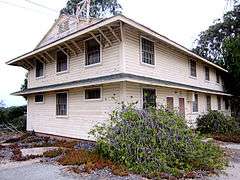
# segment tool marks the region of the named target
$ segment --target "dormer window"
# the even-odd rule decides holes
[[[36,78],[43,77],[44,65],[43,63],[38,60],[36,60]]]
[[[141,37],[141,43],[142,63],[150,64],[151,65],[155,65],[155,57],[154,46],[154,42],[143,37]]]
[[[57,68],[56,66],[57,70],[56,69],[57,73],[64,72],[66,72],[68,69],[68,56],[64,53],[62,51],[58,51],[57,54],[57,58],[56,56],[57,60]]]
[[[193,77],[197,77],[197,72],[196,65],[196,61],[192,60],[190,60],[190,75]]]
[[[90,40],[85,41],[85,60],[86,58],[85,65],[87,66],[100,63],[100,58],[101,58],[100,54],[101,48],[99,43],[94,39],[90,39]]]

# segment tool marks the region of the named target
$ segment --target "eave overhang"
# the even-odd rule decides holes
[[[184,53],[190,57],[191,58],[195,58],[224,72],[228,72],[227,70],[197,55],[188,49],[171,40],[164,36],[163,36],[147,27],[137,22],[122,15],[119,15],[115,16],[98,21],[98,22],[67,36],[52,43],[42,47],[38,49],[36,49],[30,52],[6,62],[6,64],[11,65],[17,65],[17,62],[23,60],[27,58],[31,58],[35,57],[36,54],[43,52],[51,48],[56,47],[63,43],[67,41],[70,41],[86,33],[88,33],[99,28],[107,25],[112,23],[116,21],[120,21],[136,28],[152,36]]]
[[[123,73],[118,73],[120,74],[117,74],[86,79],[75,81],[57,84],[46,86],[31,88],[26,90],[13,93],[13,95],[24,96],[26,96],[32,94],[48,92],[54,91],[58,91],[77,88],[89,86],[97,86],[102,84],[106,84],[118,82],[124,82],[122,81],[137,83],[145,84],[149,85],[156,86],[171,88],[182,90],[197,92],[210,94],[227,96],[231,96],[231,94],[226,93],[222,91],[218,91],[201,87],[198,87],[179,83],[157,79],[149,77],[140,76],[136,75]]]

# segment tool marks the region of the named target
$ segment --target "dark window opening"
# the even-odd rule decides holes
[[[205,80],[209,81],[210,80],[209,67],[205,67]]]
[[[206,96],[207,106],[207,111],[210,111],[211,109],[211,96],[209,95]]]
[[[101,97],[101,89],[99,88],[96,88],[92,89],[86,89],[85,92],[85,99],[100,99]]]
[[[37,60],[36,63],[36,77],[42,77],[43,76],[44,64],[41,62]]]
[[[36,95],[35,98],[35,102],[38,103],[42,103],[44,100],[44,96],[42,95]]]
[[[193,107],[193,112],[198,112],[198,94],[195,94],[194,97],[195,100],[193,102],[193,106],[192,109]]]
[[[143,108],[146,109],[150,107],[156,107],[156,90],[154,89],[143,89]]]
[[[221,97],[219,95],[217,98],[218,110],[221,110]]]
[[[196,66],[196,61],[192,60],[190,60],[190,75],[194,77],[197,77]]]
[[[57,72],[62,72],[67,71],[68,67],[68,58],[66,54],[61,51],[58,51],[57,54]]]
[[[85,47],[86,55],[85,53],[86,59],[85,65],[89,65],[93,64],[100,63],[100,46],[98,42],[94,39],[91,39],[85,42]]]
[[[59,116],[66,116],[67,114],[67,93],[59,93],[57,94],[56,95],[56,115]]]
[[[174,98],[172,97],[167,97],[167,110],[169,111],[173,111],[174,109]]]

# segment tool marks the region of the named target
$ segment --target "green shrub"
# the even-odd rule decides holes
[[[229,116],[225,116],[223,113],[216,111],[211,111],[207,114],[203,115],[198,118],[197,119],[197,130],[201,132],[202,133],[238,133],[239,131],[239,124],[235,118]]]
[[[174,113],[166,111],[162,109],[137,110],[131,106],[122,109],[113,111],[110,121],[104,124],[96,126],[90,133],[97,138],[97,150],[103,157],[112,159],[112,161],[120,163],[127,167],[131,171],[148,176],[152,174],[158,174],[162,172],[166,172],[175,175],[179,175],[183,172],[186,173],[198,169],[208,170],[218,168],[223,168],[225,161],[223,158],[223,152],[217,147],[210,143],[203,143],[201,138],[197,135],[185,124],[185,120],[181,117]]]

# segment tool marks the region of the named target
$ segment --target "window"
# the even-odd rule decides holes
[[[145,63],[153,65],[155,64],[155,59],[154,55],[155,57],[154,46],[154,42],[149,40],[145,38],[141,38],[141,47],[142,53],[141,51],[142,55],[142,62]]]
[[[41,62],[37,60],[36,61],[36,77],[38,78],[39,77],[43,77],[44,64]]]
[[[194,100],[192,104],[193,105],[192,110],[194,112],[198,112],[198,94],[195,94],[194,96]]]
[[[35,102],[38,103],[43,103],[44,101],[44,96],[42,95],[36,95],[35,98]]]
[[[211,97],[212,96],[208,95],[207,94],[206,99],[207,111],[210,111],[211,109]]]
[[[156,90],[154,89],[143,89],[143,108],[146,109],[150,107],[156,107]]]
[[[57,72],[64,72],[68,70],[68,56],[64,53],[62,51],[58,51],[57,54]]]
[[[174,101],[173,97],[167,97],[167,110],[172,111],[174,110]]]
[[[196,66],[196,61],[192,60],[190,60],[190,75],[193,77],[197,77]]]
[[[219,96],[218,95],[217,100],[218,110],[221,110],[221,97]]]
[[[101,97],[101,88],[93,88],[91,89],[86,89],[85,92],[85,99],[100,99]]]
[[[229,104],[229,100],[226,96],[224,99],[225,103],[225,109],[228,110],[230,105]]]
[[[205,80],[210,81],[209,67],[205,67]]]
[[[180,115],[185,116],[185,99],[183,98],[179,98],[179,111]]]
[[[66,116],[67,114],[67,104],[68,102],[67,103],[68,99],[67,101],[68,96],[67,93],[59,93],[57,94],[56,95],[56,115],[59,116]]]
[[[218,69],[216,72],[216,82],[219,83],[220,83],[220,75]]]
[[[89,65],[93,64],[100,63],[100,48],[101,50],[99,43],[94,39],[90,39],[85,42],[85,56],[86,60],[85,64],[86,66]]]
[[[60,34],[64,32],[69,30],[70,29],[69,26],[69,22],[70,21],[66,20],[59,25],[58,33]]]

